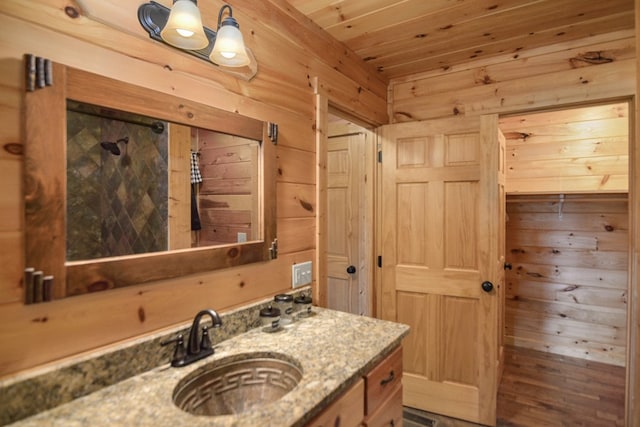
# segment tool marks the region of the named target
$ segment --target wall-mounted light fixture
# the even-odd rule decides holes
[[[219,12],[216,32],[203,26],[200,13],[195,0],[174,0],[171,9],[153,1],[141,5],[138,9],[138,18],[141,25],[149,34],[152,39],[166,43],[202,59],[227,67],[241,67],[249,65],[251,61],[244,44],[238,23],[232,15],[232,7],[227,5],[222,6]],[[229,14],[223,20],[223,15],[226,10]]]

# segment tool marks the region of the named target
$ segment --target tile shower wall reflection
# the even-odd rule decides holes
[[[167,226],[168,218],[168,140],[166,123],[158,122],[148,118],[87,105],[69,101],[67,116],[67,261],[73,261],[168,250]]]

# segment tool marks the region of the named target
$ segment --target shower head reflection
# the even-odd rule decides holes
[[[129,140],[129,139],[128,135],[126,137],[118,139],[116,142],[104,141],[100,143],[101,147],[112,154],[116,156],[120,156],[121,152],[118,146],[118,143],[121,143],[128,144]]]
[[[100,144],[102,148],[108,151],[112,154],[118,156],[121,154],[120,150],[116,143],[114,142],[104,141],[100,143]]]

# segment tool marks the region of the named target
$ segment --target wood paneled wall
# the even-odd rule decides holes
[[[458,115],[474,115],[492,113],[511,113],[619,97],[629,97],[635,93],[635,40],[633,31],[620,31],[540,48],[506,53],[500,57],[458,65],[437,72],[425,73],[391,81],[389,92],[389,113],[392,123]]]
[[[626,361],[628,286],[628,206],[626,194],[592,195],[509,196],[507,200],[506,260],[514,268],[506,271],[506,303],[505,342],[511,345],[623,366]]]
[[[290,289],[291,264],[315,259],[315,111],[313,90],[310,83],[315,77],[331,83],[332,98],[341,109],[374,123],[386,123],[386,82],[377,76],[376,72],[330,38],[282,0],[229,0],[247,43],[258,59],[258,75],[249,82],[237,79],[200,60],[151,40],[138,23],[136,10],[141,1],[119,0],[85,0],[78,2],[63,0],[3,0],[0,7],[0,138],[0,237],[0,377],[9,377],[21,371],[156,331],[188,320],[201,308],[210,307],[220,311]],[[22,99],[24,87],[22,57],[27,52],[78,68],[252,117],[279,124],[277,202],[279,257],[276,261],[59,300],[51,303],[26,306],[22,304],[21,276],[24,266],[22,178]],[[199,4],[205,23],[213,27],[223,1],[211,0]],[[161,0],[169,7],[171,0]]]
[[[619,103],[504,117],[500,119],[500,128],[507,140],[506,163],[507,176],[506,193],[624,192],[628,191],[629,112],[628,102]]]

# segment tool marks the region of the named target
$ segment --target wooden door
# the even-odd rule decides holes
[[[367,314],[366,303],[366,283],[362,283],[363,273],[367,267],[362,258],[360,249],[361,233],[361,197],[363,193],[364,147],[367,138],[363,131],[346,135],[330,136],[327,140],[327,223],[327,287],[326,291],[328,308],[362,315]]]
[[[495,425],[496,400],[499,369],[499,296],[497,286],[502,285],[503,269],[502,245],[504,221],[502,197],[504,184],[504,173],[496,115],[471,118],[458,118],[390,125],[381,128],[382,146],[382,277],[380,309],[382,318],[410,324],[411,332],[404,342],[404,405],[488,425]],[[483,290],[483,281],[496,285],[491,289]]]

